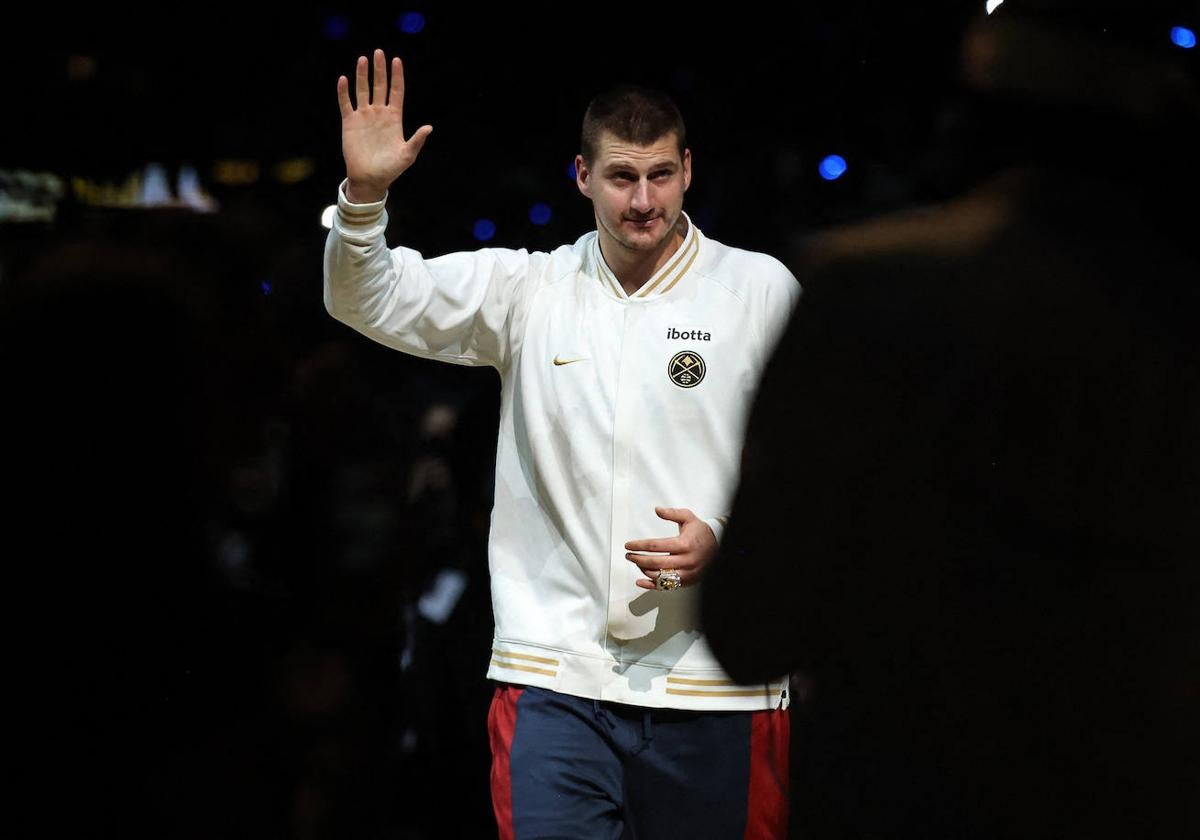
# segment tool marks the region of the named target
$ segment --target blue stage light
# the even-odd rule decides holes
[[[473,234],[476,239],[480,241],[488,241],[492,239],[496,232],[496,226],[490,219],[480,219],[475,222],[473,229]]]
[[[349,34],[350,26],[348,19],[341,16],[332,16],[326,19],[324,27],[324,33],[327,38],[334,40],[339,40],[343,39]]]
[[[826,180],[835,180],[845,173],[848,167],[845,159],[838,155],[829,155],[822,160],[818,168],[820,176]]]
[[[397,25],[401,32],[408,34],[418,34],[424,29],[426,21],[424,15],[419,12],[405,12],[398,17]]]

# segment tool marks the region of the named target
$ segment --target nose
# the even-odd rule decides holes
[[[631,198],[631,209],[638,214],[646,214],[653,210],[653,202],[651,198],[651,187],[647,179],[639,179]]]

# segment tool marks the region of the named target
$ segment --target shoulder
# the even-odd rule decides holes
[[[752,297],[763,294],[798,294],[801,289],[797,279],[782,261],[768,254],[730,246],[701,234],[701,246],[696,271],[726,288],[740,298]]]
[[[581,267],[584,253],[577,249],[577,243],[560,245],[549,251],[528,251],[524,249],[514,250],[499,248],[482,249],[474,254],[487,254],[497,263],[504,266],[526,266],[529,277],[543,283],[550,283],[564,276],[577,272]]]
[[[573,243],[565,243],[555,248],[546,255],[546,263],[545,278],[547,282],[552,284],[564,278],[573,276],[581,271],[585,271],[591,259],[591,244],[595,237],[594,231],[580,237]]]

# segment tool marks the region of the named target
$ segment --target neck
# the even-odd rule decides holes
[[[633,295],[672,257],[682,244],[688,231],[687,219],[681,214],[672,232],[653,250],[644,252],[632,250],[623,246],[607,235],[602,227],[598,227],[600,249],[605,261],[618,280],[627,295]]]

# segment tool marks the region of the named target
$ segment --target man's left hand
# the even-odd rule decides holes
[[[657,580],[660,570],[669,569],[679,572],[680,586],[687,586],[699,581],[704,568],[715,555],[718,547],[716,537],[707,523],[695,515],[690,509],[678,508],[656,507],[655,511],[660,518],[677,523],[679,527],[679,533],[677,537],[631,540],[625,544],[627,559],[636,564],[647,577],[636,581],[637,587],[653,590],[657,588]]]

